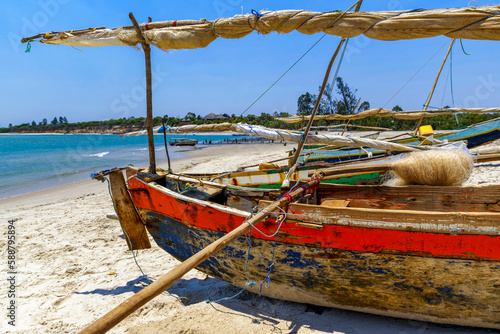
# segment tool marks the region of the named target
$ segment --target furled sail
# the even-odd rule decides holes
[[[231,131],[265,138],[279,141],[283,140],[291,142],[299,142],[303,140],[303,133],[296,131],[268,128],[263,126],[255,125],[227,123],[220,123],[218,124],[186,125],[179,127],[170,127],[167,131],[171,133],[184,132],[210,132]],[[392,142],[365,138],[344,136],[328,134],[308,134],[306,144],[325,144],[334,147],[368,147],[386,151],[401,152],[416,151],[432,149],[436,146],[417,146],[400,144]],[[124,136],[137,136],[146,134],[145,130],[124,134]],[[154,129],[156,133],[162,127],[158,127]],[[465,144],[458,144],[460,148],[465,147]]]
[[[268,34],[272,32],[287,33],[295,30],[304,34],[313,34],[319,32],[349,38],[361,35],[378,40],[395,40],[425,38],[443,35],[452,38],[487,40],[500,40],[500,6],[486,6],[449,9],[445,9],[367,12],[314,12],[303,10],[287,10],[258,12],[210,21],[198,21],[188,20],[153,22],[140,25],[147,42],[163,50],[203,48],[219,37],[230,39],[243,37],[255,31],[262,34]],[[139,38],[132,25],[109,29],[105,27],[46,33],[24,38],[22,42],[37,40],[47,44],[62,44],[74,46],[95,46],[118,45],[136,46],[139,42]]]
[[[366,110],[355,114],[346,115],[340,114],[316,115],[314,119],[317,120],[323,119],[328,120],[353,120],[362,119],[370,116],[391,117],[406,120],[412,120],[424,118],[428,118],[443,115],[458,113],[474,113],[478,114],[485,113],[496,113],[500,112],[500,108],[448,108],[429,111],[408,111],[400,112],[379,108]],[[279,120],[288,123],[296,123],[305,120],[309,120],[310,116],[293,116],[289,117],[276,118]]]

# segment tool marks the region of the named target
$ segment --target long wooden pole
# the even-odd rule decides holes
[[[455,38],[453,38],[450,43],[449,47],[438,72],[431,90],[423,110],[427,110],[433,95],[439,78],[442,70],[450,53],[455,40]],[[416,135],[421,124],[424,118],[425,117],[423,117],[419,119],[419,120],[414,131],[414,135]]]
[[[164,275],[137,293],[81,331],[80,334],[88,334],[105,333],[129,315],[169,288],[184,276],[188,272],[233,241],[244,234],[249,230],[257,223],[263,220],[273,213],[276,208],[285,206],[290,202],[288,197],[283,197],[277,202],[266,207],[259,212],[240,226],[192,256]],[[316,186],[324,176],[319,171],[312,179],[302,186],[289,193],[291,199],[294,200],[303,194],[308,188]]]
[[[295,165],[301,152],[306,140],[307,136],[314,121],[314,118],[321,102],[322,96],[328,82],[330,72],[334,62],[345,40],[346,39],[342,38],[329,62],[320,91],[317,98],[314,108],[309,120],[305,131],[304,132],[303,138],[298,144],[297,150],[294,155],[291,162],[290,161],[290,166]]]
[[[356,104],[351,113],[351,114],[355,114],[354,113],[360,102],[361,98],[359,98]],[[343,136],[349,124],[351,119],[349,119],[346,124],[343,130],[341,135]]]
[[[165,149],[167,157],[168,165],[168,172],[172,172],[171,165],[168,148],[166,137],[166,132],[165,119],[166,117],[168,121],[168,116],[166,114],[162,119],[163,133]]]
[[[152,98],[152,83],[151,60],[151,48],[145,39],[139,26],[132,12],[130,12],[129,17],[132,22],[135,29],[137,33],[145,55],[146,79],[147,103],[147,107],[146,128],[148,137],[149,159],[149,163],[150,161],[148,172],[155,175],[156,171],[155,149],[154,146],[153,123]]]
[[[290,163],[290,167],[296,164],[306,140],[311,127],[314,121],[314,118],[321,102],[322,96],[328,82],[330,72],[334,62],[340,50],[346,39],[342,38],[337,47],[331,59],[329,64],[319,93],[312,113],[308,122],[306,129],[304,133],[303,140],[299,142],[297,150]],[[362,0],[358,0],[354,5],[349,8],[346,12],[356,6],[354,12],[358,12],[362,3]]]

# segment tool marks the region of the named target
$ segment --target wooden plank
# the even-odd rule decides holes
[[[122,171],[116,171],[109,174],[111,193],[112,193],[115,209],[120,219],[121,225],[125,235],[125,239],[130,250],[146,249],[151,247],[147,233],[144,225],[135,208],[126,186]]]
[[[354,185],[320,184],[318,191],[318,195],[320,203],[330,200],[336,200],[340,199],[350,201],[349,207],[389,209],[422,210],[428,211],[463,212],[500,212],[500,186],[496,185],[492,185],[477,187],[457,187],[424,186],[416,185],[399,187]]]
[[[500,154],[480,154],[476,157],[475,158],[475,162],[477,163],[481,163],[495,161],[499,161],[500,159]]]
[[[377,228],[408,231],[413,232],[426,232],[456,234],[480,234],[497,236],[500,232],[500,213],[448,212],[378,209],[343,207],[333,208],[307,204],[291,203],[290,208],[295,212],[302,212],[299,214],[287,213],[287,222],[295,223],[299,222],[315,224],[352,226],[366,228]],[[259,202],[259,208],[269,205],[270,201],[263,200]]]
[[[345,200],[326,200],[322,202],[321,203],[322,206],[331,207],[346,207],[348,206],[350,202]]]

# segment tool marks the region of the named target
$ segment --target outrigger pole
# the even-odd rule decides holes
[[[151,61],[151,48],[149,44],[142,33],[141,29],[134,16],[131,11],[129,14],[130,21],[131,20],[136,31],[143,49],[145,57],[146,79],[147,112],[146,123],[146,127],[148,139],[149,159],[149,167],[148,172],[151,174],[156,174],[156,169],[155,150],[154,146],[153,123],[152,100],[152,84]]]

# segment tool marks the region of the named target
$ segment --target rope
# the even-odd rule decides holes
[[[465,55],[472,55],[468,53],[467,53],[464,48],[462,41],[462,39],[460,39],[460,43],[462,48],[462,52],[463,51]]]
[[[218,36],[215,31],[215,26],[217,22],[218,20],[219,22],[219,18],[217,19],[216,20],[212,22],[212,32],[215,37],[219,37]]]
[[[454,30],[448,33],[452,33],[457,32],[461,30],[471,26],[475,24],[483,21],[496,16],[500,14],[500,12],[499,12],[486,17],[480,19],[464,26],[458,29]]]
[[[363,36],[364,35],[375,26],[380,23],[384,21],[401,15],[404,14],[416,12],[424,11],[424,9],[420,8],[418,9],[409,10],[405,12],[401,12],[388,17],[377,22],[376,22],[371,26],[363,32]]]
[[[252,8],[251,13],[255,18],[256,16],[255,24],[253,28],[250,23],[250,18],[253,16],[248,16],[247,21],[248,24],[252,30],[256,30],[255,29],[260,18],[264,16],[266,14],[261,14],[257,11],[253,9]]]
[[[393,100],[395,96],[397,96],[404,87],[421,71],[439,52],[447,43],[446,41],[436,52],[435,54],[431,56],[413,76],[409,79],[408,80],[394,95],[383,105],[381,109],[385,108],[385,107],[389,102]]]
[[[347,38],[343,48],[343,50],[337,66],[335,74],[332,80],[332,83],[330,87],[329,93],[330,97],[335,86],[336,79],[337,79],[340,68],[342,63],[349,39],[350,38]]]
[[[300,10],[294,13],[295,14],[290,15],[287,17],[281,22],[280,23],[275,29],[277,31],[278,31],[280,27],[281,28],[284,23],[288,22],[288,20],[289,20],[300,13],[304,12],[304,10]]]
[[[450,67],[448,70],[447,76],[445,81],[445,85],[443,91],[442,98],[440,106],[439,110],[440,109],[444,108],[443,107],[444,99],[447,86],[449,77],[450,75]],[[451,64],[451,59],[450,62]]]
[[[253,102],[240,114],[240,118],[244,114],[258,101],[279,81],[301,60],[324,38],[327,34],[325,33],[293,64],[270,86]],[[344,12],[338,17],[329,24],[325,29],[327,29],[331,27],[361,0],[357,0],[356,3],[351,6],[348,10]],[[288,20],[302,11],[293,14],[286,18],[278,27],[281,27],[281,24]],[[266,14],[258,14],[261,16],[257,16],[257,20],[255,26],[256,26],[258,19]],[[307,21],[313,17],[304,20],[299,27]],[[326,12],[312,16],[314,17],[316,16],[325,14]],[[251,28],[255,30],[255,27]],[[252,14],[254,14],[252,9]],[[251,26],[249,22],[250,28]],[[336,10],[339,11],[341,10]],[[332,12],[327,12],[330,13]]]
[[[257,102],[277,83],[298,63],[300,61],[321,41],[327,34],[325,34],[317,40],[303,55],[286,70],[281,76],[266,89],[263,93],[246,108],[240,115],[240,117],[242,116]]]
[[[25,53],[30,53],[31,49],[31,42],[34,40],[30,39],[29,39],[27,43],[27,47],[26,48]]]

